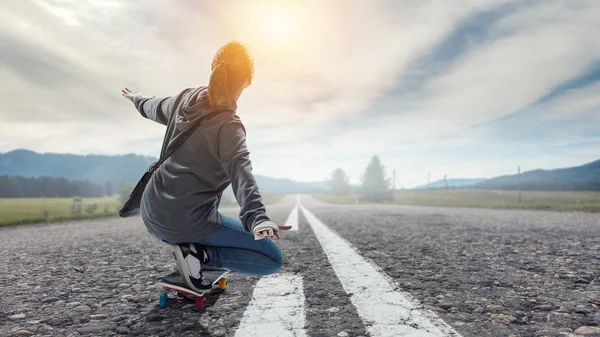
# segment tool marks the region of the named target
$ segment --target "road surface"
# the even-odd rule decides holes
[[[190,304],[174,304],[163,310],[157,306],[159,291],[154,285],[157,278],[175,269],[170,248],[148,234],[139,218],[98,220],[0,229],[0,336],[321,336],[596,336],[600,336],[600,217],[594,214],[401,206],[336,206],[323,203],[309,196],[290,196],[267,208],[272,219],[279,223],[291,223],[296,229],[277,242],[287,259],[280,273],[266,277],[231,274],[227,292],[207,298],[207,311],[200,313]],[[237,210],[231,208],[222,211],[235,217]]]

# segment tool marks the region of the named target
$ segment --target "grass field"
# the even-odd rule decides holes
[[[53,222],[72,219],[113,216],[117,215],[118,209],[121,205],[118,196],[103,198],[82,198],[81,202],[76,204],[81,205],[81,212],[76,214],[72,213],[72,207],[74,203],[74,198],[0,198],[0,226],[5,226],[23,224],[49,222]],[[87,211],[88,206],[96,204],[98,209]],[[48,210],[47,217],[44,217],[44,210]]]
[[[73,214],[72,207],[74,203],[73,198],[0,198],[0,227],[5,226],[62,221],[76,219],[117,216],[118,209],[123,205],[118,196],[107,198],[83,198],[81,202],[81,212],[77,214]],[[272,204],[282,199],[283,195],[267,195],[263,197],[264,204]],[[86,210],[88,206],[96,203],[98,208],[88,213]],[[44,210],[48,209],[48,216],[44,218]]]
[[[521,204],[518,200],[518,191],[482,190],[466,190],[458,189],[441,190],[396,191],[394,195],[394,201],[387,203],[396,204],[466,207],[525,209],[572,211],[600,212],[600,192],[538,191],[523,191]],[[338,196],[323,194],[314,195],[324,201],[336,204],[369,204],[361,200],[359,195]]]

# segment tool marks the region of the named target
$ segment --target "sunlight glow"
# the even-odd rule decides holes
[[[270,42],[277,43],[284,43],[293,38],[294,30],[294,23],[290,14],[290,12],[279,6],[272,5],[263,9],[263,13],[259,17],[264,30],[264,36],[266,36]]]
[[[316,52],[325,47],[331,50],[338,50],[336,44],[339,39],[332,39],[331,26],[335,24],[336,20],[332,15],[333,9],[323,4],[320,8],[313,1],[290,1],[257,0],[240,2],[228,2],[224,4],[227,30],[223,35],[225,40],[234,39],[249,45],[254,56],[263,81],[280,81],[284,78],[290,78],[291,74],[306,74],[307,69],[312,69],[316,66],[327,62],[322,53]],[[271,97],[276,94],[272,92]]]

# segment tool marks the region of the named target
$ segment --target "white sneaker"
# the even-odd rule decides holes
[[[178,269],[185,284],[192,290],[198,292],[205,292],[212,288],[212,284],[205,281],[202,275],[202,267],[204,262],[208,260],[208,256],[205,248],[201,246],[190,243],[183,244],[177,244],[173,245],[174,253]]]

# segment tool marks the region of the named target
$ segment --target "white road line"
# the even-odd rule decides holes
[[[351,245],[330,229],[301,204],[299,204],[306,218],[316,235],[346,293],[349,294],[351,300],[371,336],[390,336],[433,337],[450,336],[457,337],[461,335],[447,324],[434,313],[423,308],[421,304],[408,293],[401,291],[391,278],[385,275],[379,267],[361,257]]]
[[[288,226],[292,226],[291,230],[296,232],[299,228],[298,227],[298,212],[299,196],[297,196],[297,202],[296,204],[290,213],[286,221],[285,225]]]
[[[253,298],[246,310],[243,316],[239,327],[236,332],[235,336],[244,337],[262,337],[266,336],[297,337],[307,337],[306,333],[304,329],[305,323],[305,318],[303,282],[302,277],[298,275],[288,274],[275,274],[277,275],[263,277],[258,281],[253,293]]]

